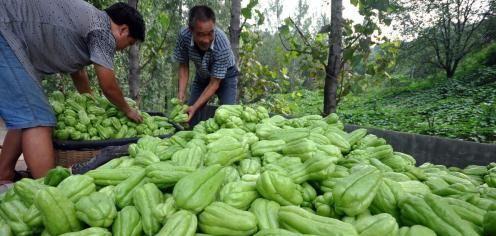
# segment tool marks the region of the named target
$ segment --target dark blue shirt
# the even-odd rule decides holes
[[[199,49],[195,46],[192,33],[189,28],[182,29],[179,35],[174,53],[174,56],[177,61],[182,64],[187,64],[191,60],[195,65],[197,74],[203,79],[207,79],[212,77],[220,79],[224,79],[228,73],[228,70],[235,70],[235,62],[234,55],[231,48],[229,40],[225,34],[220,28],[215,27],[214,32],[214,39],[210,47],[206,52]]]

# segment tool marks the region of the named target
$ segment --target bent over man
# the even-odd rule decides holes
[[[56,119],[39,82],[43,74],[69,73],[77,90],[81,93],[91,93],[88,77],[85,66],[93,64],[103,94],[129,118],[137,122],[143,120],[138,112],[128,106],[119,87],[113,71],[113,60],[115,52],[145,39],[145,24],[139,12],[125,3],[117,3],[102,11],[82,0],[0,0],[0,117],[4,120],[8,130],[0,157],[0,184],[5,184],[13,180],[15,164],[22,152],[34,179],[44,176],[48,170],[54,167],[54,153],[51,139],[52,127],[56,125]]]

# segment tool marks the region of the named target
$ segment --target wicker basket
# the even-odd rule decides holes
[[[100,153],[100,149],[94,150],[60,150],[56,149],[55,151],[56,157],[56,165],[59,165],[65,167],[69,167],[73,165],[74,164],[86,161],[94,157],[98,154]]]

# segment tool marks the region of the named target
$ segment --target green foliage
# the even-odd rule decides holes
[[[421,58],[431,64],[444,71],[447,78],[452,78],[455,74],[462,59],[470,53],[477,50],[488,41],[483,38],[487,35],[483,30],[489,17],[494,13],[494,9],[491,5],[493,1],[487,0],[478,1],[462,0],[452,0],[440,1],[420,0],[416,1],[402,0],[392,0],[393,4],[398,5],[397,11],[390,15],[397,19],[403,35],[422,42],[421,49],[432,53],[427,57]],[[453,14],[453,12],[464,12],[464,14]]]
[[[320,114],[321,112],[323,101],[323,91],[298,90],[291,93],[281,94],[275,94],[269,97],[258,102],[259,105],[263,105],[267,107],[271,112],[279,114],[299,116],[314,114]]]
[[[496,97],[493,92],[496,87],[494,83],[483,86],[474,86],[458,81],[445,81],[434,85],[430,88],[410,91],[401,91],[397,93],[383,94],[378,93],[360,98],[351,98],[342,104],[338,112],[348,123],[361,125],[378,127],[393,130],[431,135],[435,135],[481,142],[496,142],[496,133],[494,129],[496,122],[495,116],[496,108],[494,101]]]
[[[338,61],[339,65],[338,87],[336,91],[330,93],[337,92],[336,102],[339,103],[342,97],[348,93],[355,83],[366,82],[371,78],[375,78],[375,81],[390,77],[386,70],[390,70],[395,64],[395,57],[397,56],[399,44],[398,42],[388,43],[378,46],[380,42],[388,41],[386,37],[372,37],[373,34],[380,33],[379,24],[389,25],[392,20],[385,14],[392,10],[389,6],[389,1],[375,1],[357,0],[350,2],[357,7],[360,15],[364,17],[363,22],[359,23],[349,20],[343,19],[343,34],[342,38],[343,44],[342,48],[343,52],[341,61]],[[318,33],[308,32],[303,25],[289,17],[284,20],[284,24],[278,28],[282,46],[291,54],[303,60],[300,66],[302,70],[311,72],[319,70],[323,72],[323,77],[325,77],[330,61],[328,61],[329,42],[331,34],[331,25],[324,23]],[[371,50],[372,46],[377,46],[375,51]]]
[[[245,19],[240,37],[240,50],[239,48],[240,57],[239,68],[241,73],[238,85],[239,89],[239,98],[242,103],[249,103],[260,100],[262,98],[269,92],[282,92],[282,88],[285,84],[288,71],[286,67],[283,67],[279,69],[271,67],[270,65],[261,63],[259,57],[259,50],[264,44],[262,31],[255,29],[265,21],[265,17],[259,10],[254,8],[258,5],[258,0],[251,0],[246,7],[241,9],[242,15]],[[250,24],[246,23],[246,20],[255,20],[256,24]]]
[[[260,99],[268,92],[282,92],[279,84],[285,82],[280,80],[279,74],[277,70],[262,64],[257,60],[255,52],[256,48],[261,45],[260,35],[255,32],[252,32],[247,30],[241,33],[242,46],[240,50],[240,69],[242,72],[242,76],[238,86],[241,86],[243,91],[240,95],[242,101],[247,102]],[[281,74],[284,75],[284,70],[281,70]]]
[[[482,78],[490,78],[490,76],[478,75],[478,73],[484,73],[483,70],[487,68],[480,68],[484,65],[488,67],[496,65],[496,43],[494,43],[468,56],[463,62],[460,66],[459,73],[457,74],[457,78],[462,78],[467,76],[470,77],[476,76]],[[472,77],[468,79],[473,79]]]
[[[479,142],[496,143],[496,96],[494,92],[496,88],[496,67],[480,68],[476,73],[466,77],[462,80],[445,80],[439,81],[438,77],[431,80],[423,80],[406,85],[405,86],[400,78],[396,87],[378,89],[364,94],[360,93],[353,95],[347,95],[338,108],[338,113],[346,123],[386,129],[391,130],[462,139]],[[320,114],[321,104],[323,93],[304,90],[288,94],[277,94],[261,102],[267,105],[271,112],[300,116],[311,114]]]

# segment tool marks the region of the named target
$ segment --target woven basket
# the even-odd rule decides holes
[[[65,167],[69,167],[77,163],[83,162],[88,160],[94,157],[98,154],[100,153],[100,149],[94,150],[60,150],[56,149],[55,151],[56,157],[56,165],[59,165]]]

